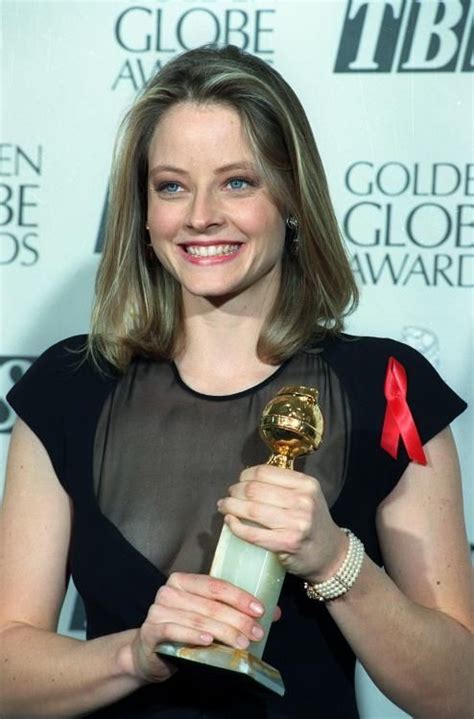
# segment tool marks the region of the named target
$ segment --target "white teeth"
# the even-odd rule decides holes
[[[188,253],[194,256],[206,257],[226,255],[232,254],[238,250],[240,245],[234,245],[228,244],[226,245],[211,245],[207,246],[199,245],[193,246],[188,244],[185,248]]]

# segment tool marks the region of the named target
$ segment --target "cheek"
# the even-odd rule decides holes
[[[152,239],[154,244],[164,240],[172,238],[179,225],[179,218],[178,213],[175,209],[168,207],[158,207],[152,205],[148,211],[148,222]]]
[[[269,236],[276,253],[277,252],[283,252],[286,231],[285,224],[279,213],[275,213],[275,211],[269,211],[262,222],[262,232]]]
[[[148,211],[149,237],[155,253],[161,264],[169,271],[173,274],[170,256],[173,240],[177,236],[178,224],[176,213],[169,211],[169,208],[159,209],[155,206],[151,206]]]
[[[272,206],[265,206],[261,207],[249,207],[241,213],[239,220],[242,226],[251,234],[274,238],[275,242],[279,244],[284,241],[285,233],[285,224],[279,212]]]

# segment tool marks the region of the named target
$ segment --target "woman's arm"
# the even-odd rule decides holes
[[[359,577],[347,593],[326,606],[360,660],[379,687],[395,702],[413,716],[425,719],[471,719],[473,712],[471,681],[473,664],[471,571],[465,532],[457,455],[450,431],[446,429],[424,446],[429,463],[426,467],[410,464],[397,486],[378,511],[378,530],[388,576],[366,556]],[[282,554],[288,570],[312,582],[321,582],[333,575],[342,563],[347,547],[347,540],[332,520],[318,483],[298,473],[264,466],[245,470],[240,483],[231,488],[229,497],[218,504],[233,532],[243,538]],[[245,525],[236,518],[257,521],[267,529]]]
[[[248,644],[261,611],[253,607],[254,597],[222,581],[197,575],[172,575],[165,586],[160,589],[142,627],[88,641],[81,641],[57,635],[55,631],[67,581],[67,559],[72,521],[70,500],[58,480],[43,445],[25,424],[19,420],[13,432],[9,455],[5,494],[0,516],[0,711],[1,717],[70,716],[92,711],[122,698],[148,682],[166,681],[174,670],[154,652],[156,645],[164,641],[179,641],[196,645],[207,645],[215,638],[234,647]]]
[[[18,421],[13,430],[9,454],[5,491],[0,517],[0,713],[2,717],[69,715],[91,710],[131,692],[141,684],[137,680],[121,671],[117,659],[121,648],[130,638],[126,634],[85,642],[54,634],[67,582],[67,558],[71,527],[71,506],[67,495],[57,479],[45,449],[25,423]]]
[[[366,557],[360,577],[346,595],[326,605],[373,680],[392,700],[414,716],[429,719],[470,719],[474,714],[474,699],[472,679],[474,664],[472,581],[469,553],[464,524],[461,485],[456,451],[450,430],[446,429],[425,445],[428,466],[410,464],[396,487],[379,508],[377,525],[387,576]]]

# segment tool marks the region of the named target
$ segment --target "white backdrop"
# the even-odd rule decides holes
[[[100,246],[100,223],[105,199],[112,145],[120,118],[149,74],[179,51],[208,42],[234,42],[275,65],[296,90],[308,112],[327,171],[336,209],[362,291],[361,307],[348,323],[348,332],[394,337],[414,345],[431,360],[451,386],[473,406],[473,199],[474,192],[472,56],[473,52],[472,5],[468,0],[374,0],[290,1],[284,0],[114,1],[20,1],[2,1],[0,184],[0,269],[2,300],[0,351],[0,464],[4,465],[13,417],[4,400],[6,392],[39,353],[57,339],[86,330]],[[472,463],[473,442],[472,415],[468,411],[454,423],[464,475],[466,509],[473,506]],[[367,678],[362,677],[362,715],[383,719],[401,714],[368,688]],[[63,613],[61,627],[66,631],[78,631],[82,621],[72,593]],[[474,534],[474,518],[471,509],[465,513],[471,539]]]

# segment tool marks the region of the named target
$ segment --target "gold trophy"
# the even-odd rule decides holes
[[[216,549],[209,576],[223,579],[245,590],[260,600],[265,607],[265,615],[259,620],[265,635],[259,642],[252,642],[248,650],[240,650],[215,642],[207,647],[189,646],[178,643],[164,643],[157,646],[156,652],[181,660],[187,660],[244,674],[262,686],[282,696],[285,692],[284,685],[279,671],[261,659],[266,643],[273,616],[282,587],[285,571],[276,554],[238,538],[224,524]],[[281,389],[275,397],[264,408],[259,428],[260,435],[273,452],[266,464],[292,469],[295,458],[309,453],[318,448],[322,440],[323,428],[323,418],[318,405],[318,391],[314,388],[302,386],[288,386]]]

